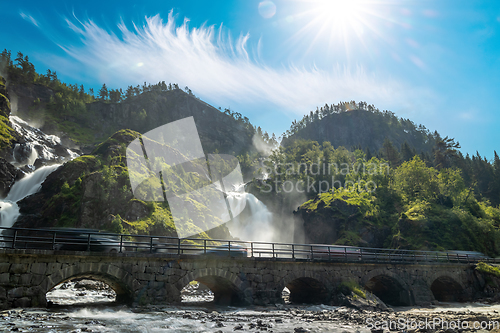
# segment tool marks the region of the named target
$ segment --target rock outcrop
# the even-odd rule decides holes
[[[9,119],[11,111],[11,106],[8,93],[6,88],[4,79],[0,75],[0,198],[5,197],[8,193],[15,180],[22,177],[23,173],[17,171],[15,167],[9,162],[11,161],[14,144],[20,140],[19,136],[13,129]]]
[[[129,203],[133,198],[127,173],[122,173],[123,163],[122,159],[126,145],[137,137],[138,133],[130,131],[120,131],[106,141],[98,154],[94,155],[85,155],[66,163],[48,176],[42,185],[41,190],[19,202],[21,215],[15,225],[21,227],[32,227],[65,226],[93,228],[98,229],[109,229],[112,221],[119,215],[124,218],[131,217],[139,219],[149,214],[149,210],[139,209],[134,205]],[[112,186],[107,186],[108,182],[112,182]],[[128,209],[133,213],[127,214]],[[116,174],[119,168],[120,174]]]
[[[313,244],[334,244],[351,245],[369,247],[383,247],[391,231],[389,227],[378,225],[369,219],[365,217],[360,206],[354,204],[350,204],[345,201],[336,199],[327,205],[318,197],[313,200],[319,201],[318,205],[313,210],[302,204],[294,213],[295,217],[303,221],[303,226],[305,242]]]
[[[129,130],[120,130],[96,148],[91,155],[84,155],[64,164],[48,176],[42,185],[40,191],[18,202],[21,214],[14,226],[27,228],[44,227],[68,227],[96,229],[119,233],[146,234],[150,233],[160,236],[177,236],[177,230],[166,202],[147,202],[136,199],[132,193],[125,153],[126,148],[129,143],[139,136],[139,133]],[[198,236],[228,239],[230,235],[226,227],[222,226]],[[186,223],[187,227],[193,228],[193,224]]]
[[[23,177],[24,173],[16,168],[10,163],[6,160],[0,157],[0,198],[6,197],[10,189],[15,181]]]

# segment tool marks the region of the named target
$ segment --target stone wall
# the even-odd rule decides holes
[[[208,286],[215,293],[215,300],[221,303],[242,304],[273,304],[282,302],[281,291],[288,286],[297,301],[329,303],[335,303],[335,292],[342,282],[353,281],[380,297],[399,304],[424,304],[435,300],[431,288],[435,281],[453,281],[456,290],[452,290],[464,300],[473,297],[475,285],[473,266],[452,264],[406,265],[314,262],[257,258],[206,258],[199,256],[181,256],[167,257],[162,254],[133,253],[109,254],[90,252],[67,253],[37,250],[4,250],[0,251],[0,308],[46,306],[46,293],[62,282],[79,277],[87,277],[107,283],[117,292],[117,301],[134,304],[160,304],[180,302],[180,291],[191,281],[196,280]]]

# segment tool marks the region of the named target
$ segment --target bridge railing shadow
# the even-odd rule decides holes
[[[194,238],[179,238],[163,236],[107,233],[92,229],[50,228],[29,229],[25,228],[10,228],[0,227],[0,248],[7,249],[35,249],[61,251],[70,254],[76,251],[111,253],[125,253],[152,254],[162,256],[197,256],[209,258],[237,257],[242,258],[253,258],[257,260],[287,260],[321,262],[347,262],[411,264],[420,263],[458,263],[467,264],[480,262],[500,263],[500,259],[488,257],[480,252],[470,251],[428,251],[357,247],[337,245],[257,242],[234,240],[225,240]]]

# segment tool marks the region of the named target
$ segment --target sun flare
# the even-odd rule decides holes
[[[377,12],[377,6],[378,2],[374,0],[298,0],[307,6],[307,9],[300,14],[304,21],[304,25],[294,37],[297,40],[308,39],[310,44],[309,50],[315,44],[326,44],[328,48],[337,50],[342,49],[348,54],[352,45],[356,43],[366,44],[366,32],[373,32],[378,33],[374,18],[381,16]]]
[[[321,1],[318,1],[318,10],[322,13],[321,16],[329,17],[332,21],[331,23],[345,24],[357,18],[360,14],[360,5],[358,1],[351,0],[347,1],[343,0],[325,0]]]

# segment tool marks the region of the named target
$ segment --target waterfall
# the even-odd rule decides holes
[[[13,151],[13,165],[28,173],[20,180],[13,185],[5,199],[0,200],[0,226],[5,227],[12,227],[17,220],[20,214],[19,207],[17,202],[28,196],[37,192],[48,175],[58,168],[64,162],[75,158],[79,155],[61,144],[61,140],[58,136],[45,134],[40,129],[30,126],[27,122],[16,116],[10,116],[11,123],[16,132],[20,134],[24,141],[16,144]],[[35,170],[35,165],[40,167]]]
[[[250,241],[273,242],[279,240],[279,234],[274,230],[272,214],[262,202],[256,198],[253,194],[244,192],[229,192],[227,197],[233,210],[238,211],[242,211],[241,207],[245,204],[245,211],[241,214],[235,217],[232,222],[228,223],[227,226],[232,235],[242,240]],[[237,210],[233,209],[238,206]]]
[[[20,214],[17,202],[30,195],[35,193],[40,189],[43,182],[47,177],[51,173],[61,165],[58,164],[54,165],[42,167],[29,174],[14,184],[6,198],[0,201],[0,226],[5,227],[11,227],[16,221]]]
[[[13,153],[14,162],[12,163],[17,167],[22,167],[26,165],[33,165],[38,158],[43,164],[52,164],[57,163],[59,164],[72,159],[78,157],[78,154],[63,146],[59,137],[55,135],[48,135],[44,133],[39,129],[31,126],[26,122],[17,116],[10,116],[10,121],[15,131],[21,135],[25,142],[16,144]]]

